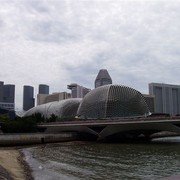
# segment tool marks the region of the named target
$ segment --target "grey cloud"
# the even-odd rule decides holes
[[[9,70],[0,74],[0,80],[4,80],[7,83],[12,83],[16,84],[17,107],[20,107],[22,103],[22,88],[23,84],[29,84],[37,87],[39,83],[46,83],[50,85],[52,91],[66,90],[67,83],[75,82],[88,87],[93,88],[94,84],[94,80],[100,68],[107,68],[112,77],[114,83],[127,85],[135,88],[143,92],[147,92],[149,82],[179,83],[180,68],[180,35],[179,31],[180,27],[180,1],[144,1],[140,0],[136,1],[97,0],[89,1],[91,0],[84,1],[80,0],[76,1],[71,0],[59,1],[38,0],[34,1],[23,0],[21,1],[2,1],[0,9],[0,39],[0,62],[3,69]]]
[[[43,13],[48,13],[49,11],[48,5],[47,7],[44,3],[47,2],[43,0],[39,1],[35,0],[30,0],[32,1],[26,1],[25,7],[26,6],[27,6],[29,10],[33,10],[32,9],[38,12]]]
[[[45,42],[64,43],[71,41],[75,41],[78,39],[78,35],[77,37],[76,34],[71,33],[71,31],[63,24],[58,22],[54,22],[48,21],[44,22],[40,21],[41,22],[34,22],[32,23],[30,29],[31,29],[30,33],[29,30],[27,33],[28,39],[35,41]]]
[[[5,25],[5,24],[3,20],[1,18],[0,20],[0,31]]]

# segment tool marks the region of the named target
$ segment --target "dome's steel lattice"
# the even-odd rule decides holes
[[[58,117],[61,118],[71,117],[75,117],[76,116],[79,105],[82,99],[80,98],[70,98],[72,99],[67,99],[59,101],[56,101],[40,105],[33,108],[27,111],[24,115],[25,116],[29,116],[33,115],[37,113],[39,113],[45,118],[50,118],[52,114],[53,114]]]
[[[149,110],[147,105],[145,99],[141,93],[134,89],[129,87],[118,85],[106,85],[97,88],[89,92],[84,98],[80,104],[77,114],[79,117],[84,119],[91,118],[96,118],[94,119],[103,118],[109,118],[124,117],[141,116],[145,116],[150,114]]]

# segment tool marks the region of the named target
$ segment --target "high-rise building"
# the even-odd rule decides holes
[[[44,84],[40,84],[39,87],[39,94],[49,94],[49,86]]]
[[[88,93],[92,90],[91,89],[84,87],[82,89],[82,98]]]
[[[143,95],[145,99],[149,109],[151,113],[154,113],[155,111],[155,96],[154,95],[144,94]]]
[[[3,90],[4,82],[2,81],[0,81],[0,102],[4,101],[3,100]]]
[[[58,101],[70,98],[70,94],[66,92],[60,92],[58,93],[54,93],[50,95],[47,96],[45,100],[45,103],[56,101]]]
[[[45,94],[38,94],[37,97],[37,105],[39,105],[55,101],[58,101],[66,99],[71,98],[71,94],[66,92],[61,92],[57,93],[54,93],[49,95]]]
[[[108,69],[101,69],[98,74],[95,80],[95,88],[105,85],[112,84],[112,80],[107,70]]]
[[[48,96],[50,95],[45,94],[37,94],[37,105],[45,104],[46,102],[47,95]]]
[[[32,108],[33,106],[34,108],[34,88],[31,86],[29,86],[25,85],[23,89],[23,110],[27,111],[28,110]]]
[[[71,83],[73,84],[67,85],[67,88],[71,90],[71,97],[74,98],[83,98],[89,91],[90,93],[90,89],[87,88],[79,85],[75,83]]]
[[[6,109],[9,110],[14,110],[15,108],[15,102],[14,104],[15,98],[15,85],[9,84],[4,85],[4,82],[0,81],[0,108]]]
[[[180,85],[174,85],[158,83],[150,83],[149,86],[149,91],[150,95],[154,95],[155,97],[155,112],[158,113],[167,113],[173,115],[180,114]]]
[[[3,102],[10,103],[14,103],[15,95],[15,85],[9,84],[7,84],[3,86]]]

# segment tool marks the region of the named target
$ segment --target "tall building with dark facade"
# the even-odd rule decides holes
[[[39,93],[37,94],[49,94],[49,86],[44,84],[40,84],[39,87]]]
[[[173,115],[180,114],[180,85],[174,85],[158,83],[150,83],[149,86],[149,91],[150,95],[154,95],[155,97],[155,112],[158,113],[167,113]]]
[[[0,81],[0,102],[4,101],[3,100],[3,90],[4,82]]]
[[[15,85],[9,84],[7,84],[3,86],[3,102],[12,103],[14,103],[15,97]]]
[[[25,85],[23,89],[23,110],[27,111],[28,110],[32,108],[33,106],[34,108],[34,88],[31,86],[29,86]]]
[[[14,110],[15,108],[15,85],[9,84],[4,84],[4,82],[0,81],[0,107],[4,109],[10,110]]]
[[[95,88],[105,85],[112,84],[112,80],[107,70],[108,69],[101,69],[98,74],[95,80]]]

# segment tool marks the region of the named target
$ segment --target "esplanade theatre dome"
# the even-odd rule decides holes
[[[33,108],[27,111],[24,115],[25,116],[30,116],[34,114],[39,113],[46,118],[50,118],[52,114],[53,114],[60,118],[63,117],[63,118],[68,117],[74,117],[76,116],[79,105],[82,99],[80,98],[70,98],[72,99],[67,99],[59,101],[56,101],[40,105]]]
[[[106,85],[97,88],[91,91],[87,94],[86,95],[80,104],[77,114],[80,118],[84,119],[91,118],[99,118],[122,117],[143,116],[147,115],[150,113],[148,107],[144,98],[142,94],[136,90],[132,88],[124,86],[118,85]]]

